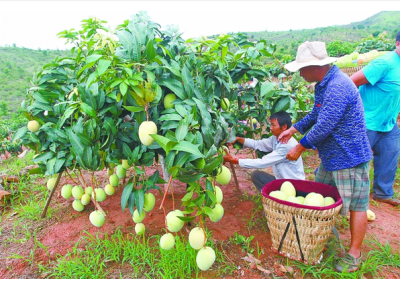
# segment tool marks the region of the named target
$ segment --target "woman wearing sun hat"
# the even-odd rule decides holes
[[[351,242],[349,250],[345,257],[336,264],[336,269],[341,272],[345,269],[349,272],[358,270],[361,263],[361,245],[365,235],[367,226],[367,212],[369,204],[369,162],[372,158],[371,150],[366,132],[366,126],[362,101],[357,88],[349,77],[336,66],[329,65],[338,58],[329,57],[324,42],[311,42],[307,41],[299,46],[297,53],[296,60],[285,65],[285,68],[292,72],[300,70],[300,74],[307,82],[317,82],[315,89],[315,101],[312,111],[303,119],[281,134],[277,140],[285,144],[295,132],[307,133],[296,147],[292,148],[287,155],[287,159],[296,161],[304,150],[315,146],[318,150],[321,159],[321,163],[316,176],[315,181],[331,185],[337,187],[343,201],[343,206],[340,213],[345,216],[350,209],[350,220]]]

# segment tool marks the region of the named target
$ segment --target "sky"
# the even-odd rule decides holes
[[[113,28],[140,11],[146,11],[153,21],[159,23],[162,30],[167,25],[178,25],[184,39],[208,35],[232,32],[281,31],[308,29],[333,25],[342,25],[363,20],[381,11],[382,7],[386,10],[400,10],[400,2],[396,1],[276,1],[194,1],[185,1],[0,1],[0,46],[11,45],[15,43],[18,47],[24,47],[32,49],[69,49],[72,45],[66,45],[64,39],[57,38],[57,33],[66,29],[80,29],[81,20],[94,16],[107,21],[106,26]]]

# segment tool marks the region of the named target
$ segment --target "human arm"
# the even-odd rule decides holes
[[[294,161],[298,160],[298,159],[301,155],[304,150],[306,150],[306,148],[299,143],[296,146],[289,150],[289,151],[286,156],[286,160],[287,159],[291,161]]]
[[[381,79],[387,72],[389,67],[387,61],[381,57],[376,59],[375,59],[362,69],[357,72],[350,77],[357,87],[364,85],[369,83],[373,85]]]
[[[271,138],[267,138],[260,140],[255,140],[247,138],[245,140],[242,146],[253,149],[257,151],[269,152],[273,150],[273,144],[272,142],[276,140],[274,137],[269,137]]]
[[[239,159],[238,163],[241,167],[248,168],[257,169],[261,169],[275,165],[282,162],[286,160],[286,156],[290,148],[285,145],[281,145],[280,148],[277,149],[268,154],[261,158],[257,159]]]
[[[350,78],[358,88],[359,86],[363,85],[370,83],[369,82],[365,76],[362,70],[363,69],[361,69],[351,76]]]

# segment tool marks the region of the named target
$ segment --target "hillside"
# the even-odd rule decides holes
[[[46,64],[54,60],[57,56],[62,57],[67,56],[71,53],[69,51],[47,50],[34,50],[25,48],[13,47],[0,47],[0,102],[4,101],[8,103],[10,109],[14,110],[18,108],[25,95],[27,88],[31,87],[30,80],[34,72],[38,71]]]
[[[312,29],[295,30],[272,32],[265,31],[261,32],[243,32],[256,40],[266,39],[269,42],[277,44],[277,49],[283,53],[295,56],[298,45],[307,40],[310,41],[323,41],[327,43],[334,41],[339,41],[353,43],[357,42],[371,34],[376,36],[385,30],[390,38],[395,38],[396,33],[399,31],[400,11],[382,11],[360,22],[355,22],[345,25],[338,25],[326,27],[320,27]]]

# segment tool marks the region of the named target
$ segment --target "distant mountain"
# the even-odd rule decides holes
[[[334,41],[339,41],[353,43],[357,42],[371,34],[376,36],[385,30],[390,38],[395,38],[396,33],[400,30],[400,11],[382,11],[360,22],[355,22],[345,25],[339,25],[309,29],[271,32],[266,31],[262,32],[242,32],[257,40],[265,39],[270,43],[276,43],[279,51],[288,54],[295,55],[297,50],[298,45],[306,41],[323,41],[327,43]]]
[[[45,50],[34,50],[25,48],[13,47],[0,47],[0,101],[6,101],[9,105],[10,109],[14,110],[19,107],[26,94],[26,89],[32,86],[29,82],[34,72],[41,70],[44,65],[54,60],[57,56],[64,57],[69,55],[71,51]]]

